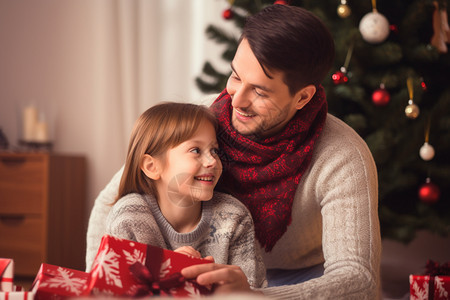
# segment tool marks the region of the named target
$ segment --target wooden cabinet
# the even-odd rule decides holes
[[[15,266],[15,275],[24,276],[35,276],[42,262],[79,270],[84,270],[85,264],[85,245],[86,229],[85,218],[86,186],[86,162],[84,157],[43,153],[18,153],[0,152],[0,257],[13,258]]]

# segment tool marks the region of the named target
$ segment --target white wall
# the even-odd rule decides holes
[[[121,100],[114,89],[120,77],[125,75],[115,61],[118,49],[109,45],[114,43],[114,36],[101,28],[107,24],[116,25],[114,18],[121,12],[113,10],[125,2],[110,0],[0,0],[0,126],[13,147],[17,146],[22,119],[20,115],[21,106],[32,103],[45,111],[53,132],[53,152],[84,155],[87,159],[88,169],[87,218],[96,196],[123,163],[130,129],[134,120],[128,120],[123,127],[124,120],[113,119],[117,112],[114,103]],[[146,108],[159,100],[190,100],[203,97],[193,81],[200,74],[204,61],[209,60],[224,71],[229,66],[220,59],[220,47],[206,38],[205,29],[208,24],[214,23],[224,28],[234,29],[232,23],[222,18],[222,11],[227,8],[229,2],[220,0],[145,0],[141,1],[143,19],[151,28],[156,44],[152,49],[158,55],[148,62],[150,71],[157,67],[158,72],[150,76],[147,88],[154,88],[151,99],[136,111],[136,117]],[[107,145],[98,136],[108,137]]]

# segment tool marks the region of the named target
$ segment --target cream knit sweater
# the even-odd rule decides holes
[[[324,262],[325,271],[323,276],[300,284],[262,289],[265,295],[278,299],[379,299],[381,295],[379,272],[381,253],[381,243],[378,214],[378,188],[376,167],[371,154],[365,142],[347,124],[329,114],[321,136],[317,142],[310,166],[303,176],[296,193],[292,210],[292,222],[288,227],[287,231],[279,240],[271,252],[267,253],[262,249],[266,268],[293,269],[303,268]],[[89,270],[99,245],[101,237],[105,231],[105,221],[111,206],[104,204],[112,202],[116,194],[122,170],[120,170],[96,199],[89,222],[87,237],[87,251],[86,262]]]

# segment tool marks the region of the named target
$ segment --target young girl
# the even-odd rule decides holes
[[[132,132],[118,196],[107,219],[106,233],[116,237],[137,241],[194,256],[213,259],[215,263],[238,265],[247,276],[251,287],[262,287],[265,283],[265,269],[254,234],[253,222],[250,214],[243,204],[232,196],[214,191],[215,186],[222,172],[222,165],[218,155],[218,147],[216,137],[216,119],[206,107],[182,103],[163,103],[152,107],[143,113],[136,122]]]

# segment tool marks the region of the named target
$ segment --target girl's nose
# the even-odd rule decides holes
[[[210,153],[205,153],[202,158],[203,160],[202,162],[203,166],[208,168],[215,167],[217,165],[217,161],[216,157],[215,157]]]

